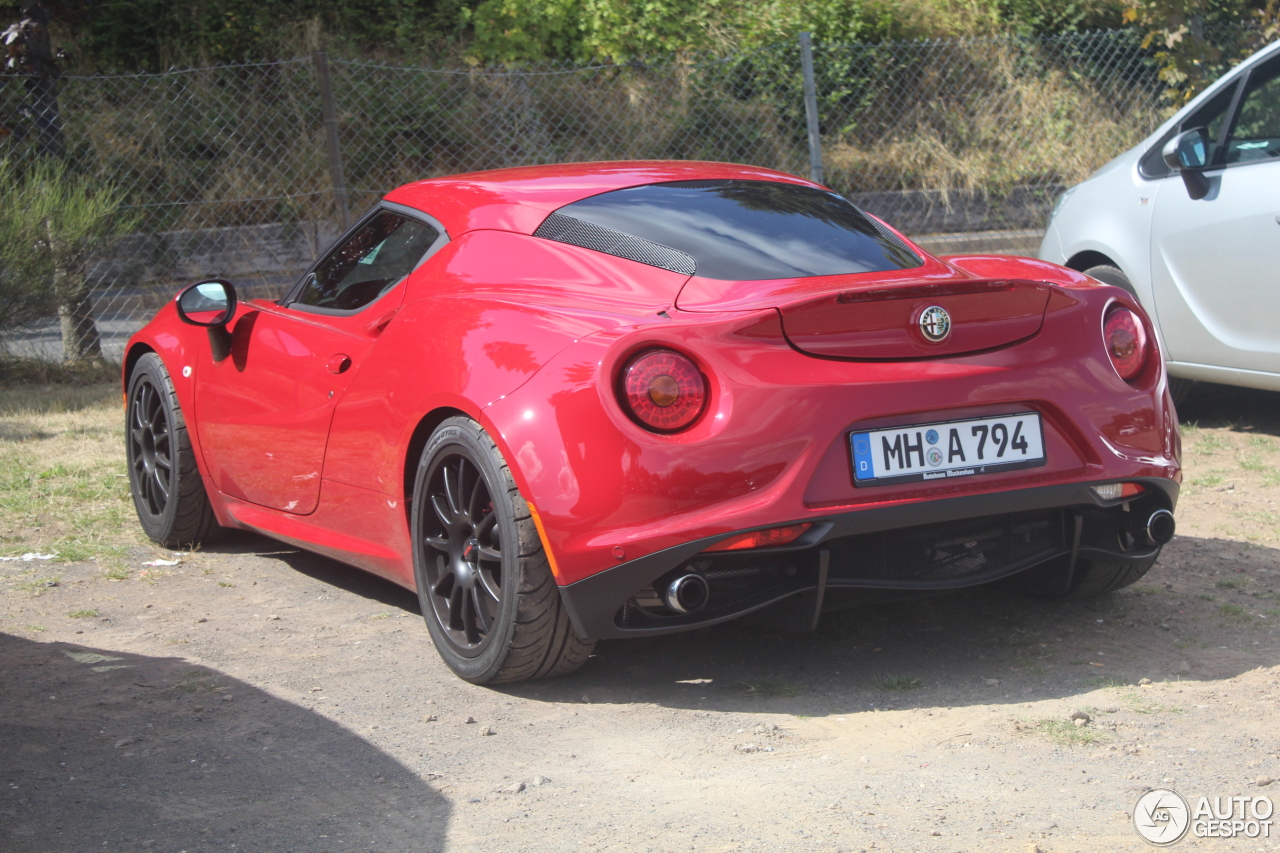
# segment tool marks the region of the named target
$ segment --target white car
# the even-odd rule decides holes
[[[1038,256],[1132,291],[1154,320],[1164,350],[1174,399],[1184,397],[1192,379],[1280,391],[1280,41],[1251,56],[1182,109],[1142,143],[1109,162],[1087,180],[1065,191],[1055,207]]]

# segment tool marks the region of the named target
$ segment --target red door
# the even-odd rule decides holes
[[[221,492],[270,508],[297,514],[310,514],[318,506],[325,449],[334,409],[370,349],[404,298],[404,280],[435,250],[448,241],[439,228],[412,212],[377,208],[320,260],[287,306],[256,299],[235,319],[230,357],[201,364],[196,379],[196,420],[207,469]]]
[[[371,337],[345,330],[323,321],[327,319],[255,300],[234,324],[232,355],[221,362],[202,363],[197,381],[196,420],[207,467],[219,491],[267,507],[303,515],[314,511],[318,503],[324,451],[334,408],[372,343]]]

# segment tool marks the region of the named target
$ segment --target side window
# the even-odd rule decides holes
[[[400,282],[411,272],[439,236],[437,230],[417,220],[389,211],[381,211],[335,248],[319,264],[295,303],[320,308],[351,311],[366,306]]]
[[[1143,156],[1140,165],[1140,171],[1145,177],[1152,178],[1166,177],[1173,174],[1162,158],[1163,146],[1178,133],[1197,127],[1205,127],[1210,141],[1209,163],[1216,164],[1222,162],[1218,157],[1223,126],[1226,119],[1235,93],[1238,87],[1238,83],[1226,87],[1211,99],[1181,121],[1179,125],[1165,136]]]
[[[1229,164],[1267,160],[1280,156],[1280,62],[1273,62],[1256,70],[1251,74],[1233,126],[1225,147],[1225,162]]]
[[[1229,86],[1181,123],[1180,130],[1186,130],[1197,127],[1206,127],[1210,148],[1207,163],[1216,164],[1222,163],[1221,154],[1222,131],[1238,84]]]

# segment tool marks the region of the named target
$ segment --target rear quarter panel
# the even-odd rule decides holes
[[[412,435],[425,417],[443,408],[458,410],[488,426],[483,409],[523,385],[563,348],[602,329],[631,325],[669,306],[687,277],[623,259],[523,235],[497,231],[477,231],[462,235],[435,255],[410,281],[405,303],[383,333],[357,377],[337,407],[326,456],[324,479],[404,497],[405,470],[418,460],[409,458]]]

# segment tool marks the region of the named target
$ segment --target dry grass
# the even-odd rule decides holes
[[[911,88],[887,91],[860,114],[854,131],[823,143],[830,183],[868,190],[924,189],[941,190],[977,190],[995,194],[1022,185],[1071,185],[1084,179],[1104,161],[1141,140],[1161,119],[1158,105],[1137,92],[1106,92],[1090,82],[1048,65],[1039,73],[1028,73],[1015,51],[1001,51],[982,45],[960,49],[953,65],[924,66]],[[971,78],[962,83],[954,78],[958,66],[971,65]]]
[[[114,566],[131,547],[146,544],[134,516],[123,456],[123,414],[118,386],[103,384],[85,387],[65,386],[24,386],[0,391],[0,555],[18,555],[28,552],[56,553],[63,562],[97,559]],[[5,563],[18,571],[37,569],[47,563]]]
[[[1014,727],[1021,731],[1034,732],[1066,746],[1091,746],[1106,742],[1113,737],[1109,733],[1090,726],[1077,726],[1073,720],[1040,719],[1029,723],[1020,723]]]
[[[1215,536],[1230,531],[1231,537],[1258,544],[1273,544],[1280,540],[1280,510],[1276,510],[1277,488],[1280,484],[1280,440],[1272,435],[1251,433],[1229,423],[1209,428],[1192,423],[1183,426],[1184,459],[1188,474],[1183,486],[1183,495],[1214,508],[1216,517],[1211,523],[1205,513],[1179,517],[1180,533]],[[1247,496],[1263,496],[1266,508],[1236,509],[1235,504]],[[1216,588],[1227,591],[1245,587],[1247,582],[1238,578],[1224,578],[1216,582]]]

